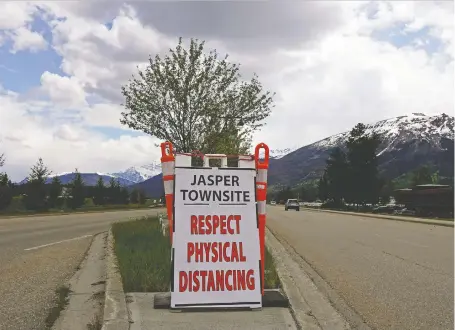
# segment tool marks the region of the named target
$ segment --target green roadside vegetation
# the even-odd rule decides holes
[[[168,234],[163,235],[160,223],[158,217],[146,217],[129,222],[115,223],[112,228],[115,241],[115,252],[117,256],[124,289],[125,292],[166,292],[170,290],[171,274],[171,251],[170,240]],[[279,288],[280,283],[273,259],[272,255],[266,249],[265,276],[265,289],[272,289]]]

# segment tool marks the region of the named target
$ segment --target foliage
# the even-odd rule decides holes
[[[62,184],[60,179],[58,176],[54,176],[52,180],[49,191],[49,206],[52,208],[58,208],[62,206],[63,206],[63,198],[58,198],[61,196],[62,192]]]
[[[359,123],[351,130],[350,135],[346,144],[346,153],[340,148],[333,149],[329,157],[326,162],[326,167],[324,173],[321,177],[318,185],[319,197],[324,201],[330,200],[330,204],[339,207],[343,205],[344,201],[363,205],[367,203],[374,204],[378,202],[381,191],[381,181],[378,174],[378,165],[376,151],[380,143],[379,135],[375,134],[367,134],[365,125]]]
[[[0,210],[3,210],[7,208],[11,203],[13,196],[12,187],[13,189],[12,184],[8,177],[9,176],[5,173],[0,172]],[[5,158],[3,154],[1,154],[0,157],[0,167],[2,167],[3,166],[5,162]]]
[[[26,184],[26,193],[23,200],[25,205],[26,209],[30,210],[39,211],[45,211],[49,208],[47,197],[46,187],[45,184],[51,172],[40,157],[38,161],[31,169],[31,173],[29,174],[28,181]]]
[[[104,182],[102,177],[100,176],[97,181],[94,191],[93,201],[95,205],[104,205],[106,201],[105,199],[106,195],[106,187],[104,186]]]
[[[68,202],[69,202],[69,206],[73,209],[79,208],[84,205],[85,197],[85,185],[83,181],[82,177],[78,169],[76,169],[74,178],[70,184],[71,192],[71,197]]]
[[[433,183],[433,179],[430,167],[425,165],[414,170],[412,174],[411,185],[414,186]],[[435,176],[436,180],[437,176]]]
[[[125,110],[122,114],[121,123],[161,139],[171,141],[178,151],[188,152],[199,150],[205,153],[211,152],[236,153],[248,148],[252,133],[264,125],[262,121],[269,116],[273,102],[273,95],[269,92],[263,92],[263,88],[256,75],[248,82],[242,80],[239,71],[239,65],[230,62],[227,55],[221,59],[215,49],[204,53],[204,41],[200,42],[196,39],[191,39],[189,49],[185,49],[181,37],[177,46],[162,58],[158,55],[149,59],[149,65],[121,89],[125,100]]]

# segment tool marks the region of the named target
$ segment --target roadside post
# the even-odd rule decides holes
[[[261,309],[264,292],[265,233],[267,176],[269,149],[263,142],[256,146],[255,155],[243,155],[235,156],[238,160],[238,167],[227,167],[228,154],[198,154],[203,160],[203,167],[193,167],[191,161],[193,154],[176,153],[173,157],[173,148],[170,142],[161,143],[162,152],[163,176],[172,249],[170,309],[218,308],[240,308]],[[221,167],[211,167],[209,162],[213,159],[221,161]],[[258,158],[262,148],[265,152],[264,160]]]

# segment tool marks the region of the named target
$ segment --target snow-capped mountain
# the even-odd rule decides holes
[[[378,134],[382,141],[378,149],[379,169],[385,177],[394,178],[410,171],[421,165],[430,164],[436,167],[442,175],[453,176],[454,117],[446,114],[434,115],[429,116],[421,113],[415,113],[410,115],[387,119],[367,125],[367,134],[374,132]],[[272,185],[277,183],[291,185],[304,181],[319,178],[325,166],[325,162],[331,150],[335,147],[344,147],[350,132],[343,132],[298,149],[289,153],[282,158],[271,161],[268,176],[269,183]]]
[[[143,182],[144,181],[161,173],[161,164],[157,162],[152,162],[151,164],[139,166],[134,166],[122,171],[110,174],[116,177],[125,179],[135,183]]]
[[[85,185],[90,186],[95,186],[100,176],[103,180],[104,185],[109,185],[112,178],[117,179],[121,186],[129,186],[136,183],[130,180],[105,173],[96,172],[94,173],[80,173]],[[68,184],[74,180],[75,174],[74,172],[63,172],[61,173],[57,173],[49,175],[46,182],[47,184],[51,183],[54,177],[59,177],[62,184]],[[21,181],[17,184],[22,184],[27,183],[28,179],[27,177]]]
[[[295,150],[299,148],[298,147],[294,147],[292,148],[278,149],[274,149],[269,151],[269,157],[275,159],[279,159],[290,153]]]

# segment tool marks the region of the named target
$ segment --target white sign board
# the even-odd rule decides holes
[[[256,173],[254,169],[226,168],[189,168],[175,167],[173,257],[173,277],[171,285],[171,308],[230,307],[243,307],[258,308],[262,306],[259,238],[255,194],[255,179]]]

